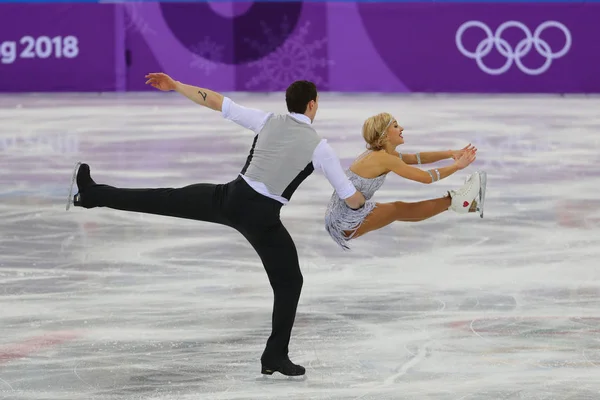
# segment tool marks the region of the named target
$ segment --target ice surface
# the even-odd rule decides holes
[[[305,282],[289,352],[292,360],[308,367],[305,380],[261,378],[259,358],[270,329],[272,294],[258,256],[235,230],[212,224],[103,209],[64,209],[74,162],[87,161],[97,182],[123,187],[176,187],[199,182],[227,182],[240,171],[252,141],[252,133],[172,93],[93,95],[0,95],[0,399],[291,399],[598,399],[600,395],[600,97],[515,96],[322,95],[315,126],[337,151],[345,168],[364,150],[360,129],[364,118],[384,110],[393,113],[405,128],[404,152],[457,149],[471,142],[480,148],[474,166],[434,185],[423,185],[390,175],[375,199],[411,201],[437,197],[462,184],[466,175],[477,168],[489,172],[485,218],[447,213],[420,223],[397,223],[354,241],[350,253],[339,249],[324,231],[323,215],[332,190],[319,172],[308,178],[282,212],[282,219],[297,243]],[[283,94],[259,95],[230,94],[239,104],[284,113]]]

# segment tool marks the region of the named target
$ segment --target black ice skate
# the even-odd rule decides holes
[[[262,362],[262,366],[261,373],[267,375],[272,375],[274,372],[278,372],[284,375],[289,376],[301,376],[305,374],[305,368],[299,365],[292,363],[288,358],[279,362]]]
[[[78,162],[75,167],[73,173],[66,208],[66,210],[69,210],[71,205],[83,207],[82,200],[82,195],[86,188],[90,186],[96,184],[91,177],[89,165]],[[77,183],[78,193],[73,196],[73,188],[75,183]]]

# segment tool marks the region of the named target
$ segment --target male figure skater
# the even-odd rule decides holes
[[[147,84],[163,91],[176,91],[198,104],[222,113],[223,117],[255,132],[255,138],[245,164],[237,178],[225,184],[199,183],[180,188],[124,189],[96,183],[91,177],[89,165],[78,163],[75,169],[69,197],[71,202],[73,182],[77,182],[78,192],[73,198],[73,204],[84,208],[105,207],[120,210],[191,219],[221,224],[234,228],[244,236],[257,252],[264,266],[274,293],[271,334],[261,357],[262,373],[270,375],[277,371],[286,376],[305,375],[305,368],[291,362],[288,356],[288,347],[303,283],[297,252],[294,242],[280,220],[280,208],[287,203],[298,186],[316,169],[322,171],[339,196],[350,207],[356,209],[364,206],[365,198],[353,185],[345,174],[335,153],[325,140],[320,137],[311,125],[318,110],[318,96],[316,86],[309,81],[296,81],[286,89],[286,102],[289,113],[279,115],[241,106],[220,94],[210,90],[181,83],[162,73],[146,74]]]

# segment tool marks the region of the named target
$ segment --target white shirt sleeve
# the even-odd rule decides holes
[[[316,147],[313,153],[313,166],[318,170],[322,171],[341,199],[345,199],[353,195],[357,190],[346,175],[341,165],[339,158],[324,138]]]
[[[251,130],[258,134],[265,124],[268,119],[273,113],[269,113],[261,110],[249,108],[234,103],[229,97],[224,97],[222,107],[222,116],[226,119],[234,122],[241,126]]]

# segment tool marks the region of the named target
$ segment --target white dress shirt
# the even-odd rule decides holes
[[[326,139],[322,139],[313,152],[312,162],[315,170],[321,171],[333,187],[340,198],[345,199],[353,195],[357,190],[346,175],[335,152],[327,142]],[[268,119],[273,113],[245,107],[237,104],[227,97],[224,97],[222,108],[222,116],[225,118],[251,130],[258,135],[264,126]],[[265,185],[260,182],[253,181],[241,174],[239,175],[256,191],[270,198],[272,198],[284,204],[288,204],[288,200],[280,196],[269,193]],[[300,122],[311,124],[310,118],[303,114],[293,113],[289,115]]]

